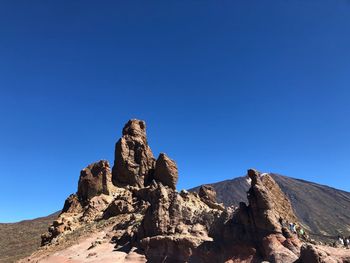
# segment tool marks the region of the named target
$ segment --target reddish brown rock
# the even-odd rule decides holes
[[[81,204],[77,195],[75,194],[71,194],[66,200],[64,204],[64,206],[61,213],[81,213],[83,210],[83,208]]]
[[[212,186],[208,185],[202,185],[199,190],[198,194],[202,201],[207,204],[210,208],[214,209],[225,210],[223,204],[221,204],[217,203],[216,198],[216,192],[214,188]]]
[[[248,170],[248,175],[251,180],[251,187],[248,193],[249,208],[254,219],[254,227],[258,230],[263,230],[266,232],[273,233],[275,232],[282,233],[282,226],[280,222],[280,218],[286,221],[295,223],[298,222],[297,218],[294,213],[291,203],[273,179],[267,174],[260,175],[260,173],[255,170],[252,169]]]
[[[157,236],[153,237],[149,237],[141,240],[141,246],[147,253],[147,259],[149,262],[158,263],[168,262],[170,263],[183,262],[187,262],[192,254],[196,246],[191,238],[192,237],[186,237],[164,236]]]
[[[124,190],[117,194],[117,196],[109,205],[104,212],[103,218],[105,219],[122,214],[131,213],[135,212],[135,210],[139,207],[133,207],[137,205],[133,203],[132,193],[130,191]]]
[[[290,202],[269,174],[262,174],[252,169],[247,171],[252,184],[248,192],[248,204],[243,203],[236,209],[226,209],[216,202],[216,193],[212,187],[202,186],[198,194],[185,191],[177,192],[175,188],[178,177],[177,164],[162,153],[156,162],[147,143],[145,123],[139,120],[131,120],[124,127],[122,137],[116,145],[112,180],[117,187],[113,188],[108,162],[101,161],[88,167],[81,172],[77,195],[72,195],[67,199],[62,213],[50,228],[49,233],[43,237],[43,244],[55,242],[65,236],[69,238],[69,233],[81,228],[83,233],[85,224],[97,227],[106,223],[113,232],[105,237],[115,244],[115,249],[128,252],[134,246],[146,255],[148,262],[200,262],[204,263],[239,262],[260,262],[267,261],[271,263],[283,262],[288,263],[296,262],[299,257],[301,244],[297,236],[290,233],[283,222],[298,223]],[[323,259],[319,247],[303,249],[299,263]],[[331,256],[335,258],[347,259],[345,257]],[[324,260],[314,262],[329,262]],[[332,253],[328,249],[325,253]]]
[[[237,254],[247,255],[249,251],[257,251],[248,262],[260,262],[264,260],[274,263],[280,262],[291,263],[298,260],[301,243],[295,235],[289,238],[284,236],[282,230],[282,226],[279,220],[282,216],[285,220],[292,222],[297,222],[289,201],[284,195],[277,185],[270,176],[266,174],[262,175],[255,170],[248,170],[248,175],[251,180],[251,187],[248,192],[248,205],[241,203],[239,208],[233,213],[230,219],[225,219],[225,217],[213,223],[217,225],[210,234],[214,237],[214,242],[201,245],[195,255],[201,259],[201,262],[216,262],[216,254],[225,255],[221,262],[241,260],[237,258]],[[230,249],[233,247],[240,247],[240,252]],[[206,257],[202,255],[209,255],[213,255]]]
[[[102,194],[108,195],[112,193],[114,187],[112,183],[112,176],[109,165],[108,161],[102,160],[101,161],[91,164],[85,168],[81,171],[78,185],[78,189],[77,194],[79,198],[83,203],[89,200],[93,197]]]
[[[173,189],[176,189],[176,185],[178,180],[178,171],[176,163],[172,160],[165,155],[167,154],[161,153],[158,158],[156,162],[156,165],[154,173],[154,179],[157,181],[162,183],[163,185],[168,186]]]
[[[348,249],[340,248],[335,248],[323,246],[319,246],[308,244],[306,244],[302,246],[301,250],[301,254],[299,260],[295,262],[298,263],[349,263],[350,261],[350,252]]]
[[[151,150],[147,143],[146,132],[146,125],[144,121],[133,119],[128,122],[123,129],[122,138],[116,143],[115,150],[115,159],[112,171],[112,180],[115,185],[124,186],[128,185],[141,187],[144,186],[153,170],[155,165],[155,159]]]

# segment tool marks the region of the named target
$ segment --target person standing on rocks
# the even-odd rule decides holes
[[[293,223],[289,223],[289,229],[293,234],[294,224]]]
[[[350,237],[349,237],[345,239],[345,244],[346,248],[349,248],[350,242],[350,238],[349,240]]]

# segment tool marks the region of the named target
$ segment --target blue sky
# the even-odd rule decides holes
[[[80,170],[90,163],[103,158],[113,162],[114,144],[120,136],[123,125],[129,118],[140,118],[147,122],[149,142],[155,155],[164,152],[177,161],[180,175],[178,188],[182,189],[244,175],[249,167],[312,181],[350,191],[349,175],[350,93],[350,2],[337,0],[231,1],[72,1],[11,1],[0,2],[0,119],[0,165],[1,169],[0,222],[7,222],[47,215],[62,208],[65,198],[76,190]]]

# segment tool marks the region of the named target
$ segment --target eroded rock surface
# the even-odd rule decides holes
[[[158,158],[156,162],[156,165],[153,178],[158,181],[162,183],[163,185],[168,186],[173,189],[176,189],[176,185],[178,180],[178,171],[176,163],[163,153],[161,153]]]
[[[109,163],[105,160],[101,160],[101,161],[91,164],[85,168],[81,171],[78,185],[78,189],[77,194],[79,198],[82,202],[86,202],[95,196],[102,194],[108,195],[112,193],[114,188],[115,188],[112,183],[112,176]]]
[[[347,262],[347,257],[343,255],[339,256],[317,247],[303,247],[300,254],[302,243],[295,234],[291,233],[286,226],[287,222],[299,223],[290,202],[269,174],[260,173],[253,169],[248,170],[248,177],[251,182],[251,186],[247,194],[248,204],[241,202],[238,208],[227,208],[217,203],[215,190],[209,186],[202,186],[198,193],[176,190],[178,175],[176,163],[164,154],[160,154],[156,162],[147,141],[145,122],[138,120],[130,120],[123,129],[122,138],[116,143],[114,167],[111,175],[108,162],[100,161],[90,165],[81,172],[77,193],[68,197],[61,214],[53,223],[48,232],[42,236],[43,253],[63,243],[76,238],[76,233],[84,233],[86,229],[108,225],[108,231],[103,242],[111,242],[114,249],[103,253],[113,253],[113,250],[126,252],[127,257],[145,260],[152,263],[169,262],[215,263],[230,262],[281,262],[285,263],[300,262],[334,262],[326,260],[334,259],[338,262]],[[98,255],[88,254],[89,259]],[[97,240],[91,247],[98,246]]]
[[[348,249],[336,248],[324,246],[319,246],[308,244],[306,244],[302,246],[301,251],[301,255],[299,259],[296,263],[349,263],[350,261],[350,253]]]
[[[290,222],[297,222],[289,201],[284,195],[277,185],[270,176],[266,174],[262,175],[255,170],[249,169],[248,174],[251,181],[251,187],[248,192],[248,205],[242,202],[238,209],[231,215],[218,222],[218,226],[211,234],[214,239],[211,243],[203,243],[194,256],[198,262],[224,262],[229,261],[260,262],[264,260],[271,262],[293,262],[298,259],[301,243],[296,235],[284,236],[280,219],[281,217]]]
[[[115,149],[115,159],[112,172],[114,177],[112,177],[114,185],[124,186],[129,185],[141,187],[147,184],[148,179],[155,166],[155,159],[147,141],[146,134],[146,125],[144,121],[134,119],[129,121],[123,128],[122,137],[116,144]]]

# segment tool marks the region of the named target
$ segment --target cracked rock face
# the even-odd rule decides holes
[[[82,202],[86,202],[95,196],[102,194],[108,195],[112,193],[114,188],[115,188],[112,183],[112,176],[110,168],[108,161],[102,160],[101,161],[91,164],[85,168],[81,171],[79,180],[78,185],[78,189],[77,193],[78,197]]]
[[[161,182],[163,185],[168,186],[173,189],[176,189],[176,185],[178,180],[178,170],[175,161],[171,160],[166,154],[162,153],[161,153],[158,158],[156,162],[156,165],[153,178],[157,181]]]
[[[282,228],[279,218],[283,216],[285,220],[295,220],[292,222],[297,222],[289,201],[282,192],[272,178],[268,175],[261,176],[259,172],[252,170],[248,170],[248,175],[251,180],[251,187],[248,192],[248,205],[242,202],[239,208],[234,211],[232,215],[227,216],[223,212],[223,218],[215,223],[218,225],[212,230],[211,234],[214,238],[213,242],[207,242],[202,244],[197,250],[194,257],[198,258],[199,262],[225,262],[231,260],[234,262],[260,262],[264,260],[271,262],[280,262],[291,263],[298,259],[301,244],[296,235],[287,237],[283,235]]]
[[[144,121],[132,119],[123,127],[122,138],[116,143],[115,150],[115,159],[112,172],[113,176],[112,179],[114,184],[117,185],[124,186],[129,185],[141,187],[147,184],[150,174],[152,173],[155,166],[155,159],[147,141],[146,134],[146,125]]]

